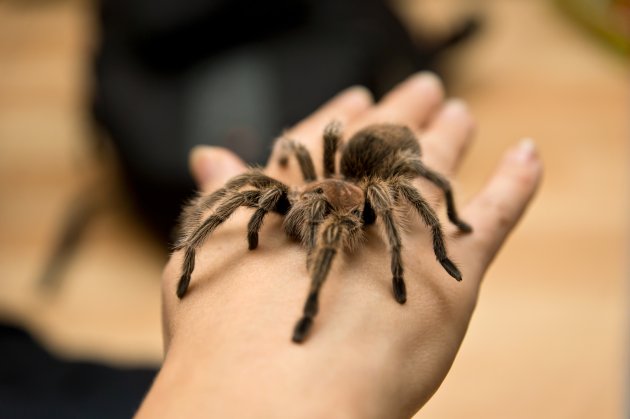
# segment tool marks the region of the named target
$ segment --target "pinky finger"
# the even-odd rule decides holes
[[[542,177],[542,165],[532,140],[524,139],[518,146],[507,152],[497,170],[483,190],[468,205],[464,211],[463,218],[471,223],[474,231],[470,236],[462,237],[462,245],[468,248],[462,253],[475,258],[476,264],[481,272],[485,271],[509,234],[517,224],[534,195]]]

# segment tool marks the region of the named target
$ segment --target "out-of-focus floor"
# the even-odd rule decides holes
[[[104,169],[93,156],[93,134],[87,121],[87,95],[89,63],[92,41],[92,10],[89,2],[77,0],[44,2],[12,1],[0,3],[0,313],[24,322],[56,351],[71,356],[82,356],[123,363],[159,363],[161,356],[159,277],[166,256],[139,225],[117,191],[114,168]],[[53,293],[43,293],[37,284],[59,235],[70,205],[79,196],[106,202],[90,223],[80,247],[63,273],[62,287]]]
[[[524,135],[535,138],[546,165],[545,180],[536,201],[488,274],[469,332],[449,376],[418,418],[614,418],[622,416],[627,372],[627,265],[630,114],[628,63],[566,20],[548,1],[479,1],[487,14],[482,34],[446,61],[453,82],[448,93],[467,99],[478,121],[477,139],[462,170],[458,187],[462,201],[479,189],[504,150]],[[101,168],[90,155],[91,133],[85,121],[87,66],[92,39],[90,3],[68,0],[51,2],[0,2],[0,317],[21,320],[57,353],[121,363],[159,363],[161,352],[159,313],[159,276],[166,257],[126,207],[117,190],[115,170]],[[107,203],[91,223],[82,245],[65,272],[62,287],[54,293],[42,293],[35,284],[54,243],[70,200],[80,193],[104,197]],[[410,0],[403,7],[412,23],[420,9]],[[100,187],[81,192],[96,180]]]

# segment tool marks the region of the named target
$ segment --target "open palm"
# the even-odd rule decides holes
[[[542,167],[531,142],[525,141],[507,153],[485,188],[461,209],[461,218],[471,224],[474,233],[462,234],[453,226],[444,224],[447,252],[461,270],[463,282],[454,281],[434,258],[431,233],[418,217],[410,217],[401,236],[408,302],[401,306],[392,298],[390,264],[387,242],[380,228],[373,226],[366,230],[367,239],[354,253],[339,256],[320,295],[320,310],[309,339],[302,346],[291,343],[293,324],[300,315],[310,280],[305,264],[306,251],[282,232],[282,216],[270,215],[262,227],[258,249],[247,250],[246,230],[251,210],[241,209],[214,233],[197,252],[197,263],[188,294],[181,301],[174,295],[182,264],[183,252],[174,253],[164,272],[163,291],[166,358],[162,369],[138,414],[150,417],[409,417],[429,399],[446,376],[464,336],[477,299],[482,276],[505,239],[520,218],[541,177]],[[366,90],[354,87],[340,94],[285,134],[305,145],[317,163],[322,161],[322,132],[331,119],[342,122],[346,138],[367,125],[384,122],[406,125],[420,138],[425,165],[450,177],[455,175],[473,132],[474,123],[462,101],[444,100],[441,82],[431,74],[419,74],[405,81],[375,105]],[[226,149],[199,148],[192,154],[191,167],[202,191],[209,193],[221,187],[226,180],[246,170],[244,163]],[[296,161],[282,168],[273,155],[264,173],[292,186],[304,183]],[[443,192],[427,181],[418,180],[416,185],[438,213],[444,212]],[[323,167],[315,167],[321,177]]]

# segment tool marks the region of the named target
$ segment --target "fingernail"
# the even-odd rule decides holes
[[[433,87],[434,86],[441,86],[441,81],[437,75],[431,72],[423,71],[416,74],[410,77],[410,81],[417,82],[417,83]]]
[[[444,115],[449,117],[454,116],[458,116],[466,112],[468,108],[466,103],[462,100],[458,99],[450,99],[445,106],[444,111]]]
[[[373,101],[373,96],[371,91],[367,88],[361,85],[358,85],[347,88],[344,93],[350,95],[358,100],[365,101]]]
[[[523,138],[520,142],[516,151],[516,156],[517,161],[524,162],[530,161],[536,154],[536,145],[532,138]]]

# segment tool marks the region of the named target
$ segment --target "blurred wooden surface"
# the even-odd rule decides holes
[[[159,281],[165,255],[142,228],[121,199],[113,168],[103,168],[93,157],[93,139],[87,123],[87,88],[92,31],[92,11],[87,1],[35,2],[12,1],[0,3],[0,310],[4,316],[25,323],[55,351],[64,355],[99,359],[119,363],[158,364],[161,358],[161,339]],[[36,284],[57,241],[71,203],[79,194],[86,199],[103,199],[105,203],[89,225],[79,249],[63,272],[62,288],[46,294]]]
[[[448,93],[467,99],[478,121],[477,139],[460,175],[460,198],[469,197],[482,186],[505,149],[524,135],[535,138],[546,165],[545,181],[535,202],[487,276],[476,313],[453,369],[436,395],[417,416],[421,418],[622,418],[627,371],[627,269],[630,114],[628,64],[571,24],[548,1],[477,1],[487,15],[480,36],[448,58],[445,66],[453,80]],[[91,224],[80,249],[65,272],[63,287],[51,295],[39,292],[35,282],[43,270],[70,200],[97,179],[105,191],[116,190],[115,171],[102,169],[90,158],[90,133],[84,122],[91,36],[91,8],[83,1],[33,2],[0,2],[0,314],[26,324],[57,353],[125,364],[157,364],[161,356],[159,313],[159,277],[165,255],[141,227],[115,191]],[[421,2],[405,1],[405,19],[412,23],[425,17]]]

